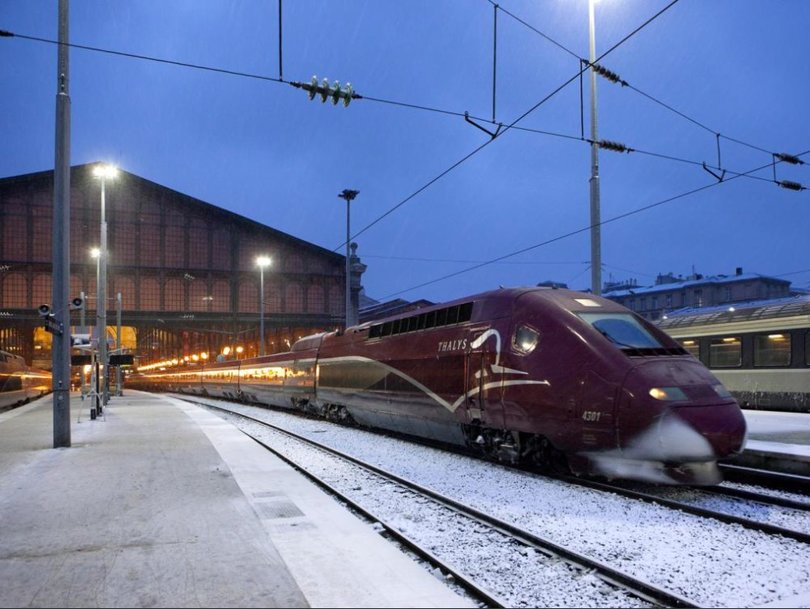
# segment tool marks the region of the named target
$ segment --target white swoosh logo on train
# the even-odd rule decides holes
[[[454,412],[470,397],[483,389],[485,390],[499,387],[523,385],[540,385],[551,386],[547,380],[538,381],[530,380],[510,380],[493,382],[484,384],[483,387],[475,387],[464,394],[451,404],[422,383],[393,367],[373,359],[361,356],[343,356],[341,357],[323,359],[319,360],[319,364],[330,363],[348,362],[352,361],[366,363],[370,363],[379,367],[404,379],[418,388],[425,394],[450,411]]]

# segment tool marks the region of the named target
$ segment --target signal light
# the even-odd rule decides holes
[[[71,300],[70,306],[70,310],[80,310],[84,309],[84,299],[80,297],[76,297]]]
[[[48,304],[43,304],[39,306],[37,310],[39,315],[44,318],[48,318],[50,316],[51,312],[51,308]]]

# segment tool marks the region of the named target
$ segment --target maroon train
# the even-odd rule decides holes
[[[297,341],[290,352],[247,360],[163,370],[132,377],[129,386],[227,397],[246,401],[309,410],[331,419],[352,419],[359,424],[470,447],[507,463],[527,462],[570,469],[573,473],[668,483],[711,484],[721,480],[716,461],[742,451],[747,427],[739,406],[720,382],[697,360],[663,332],[620,305],[599,297],[562,289],[528,288],[498,290],[333,332],[310,336]]]

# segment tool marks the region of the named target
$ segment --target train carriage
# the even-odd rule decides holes
[[[250,360],[202,366],[194,371],[162,372],[141,377],[164,387],[303,409],[334,419],[351,419],[360,424],[467,447],[507,463],[530,462],[549,467],[565,466],[575,473],[676,482],[714,483],[719,476],[715,462],[742,450],[746,426],[738,405],[713,375],[670,337],[620,305],[606,299],[567,290],[533,288],[497,290],[330,333],[303,338],[289,352]],[[195,373],[200,384],[176,381]]]
[[[800,412],[810,412],[810,294],[765,301],[759,301],[707,308],[686,309],[671,313],[659,322],[659,326],[714,372],[744,408]]]

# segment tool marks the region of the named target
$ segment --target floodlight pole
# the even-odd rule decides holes
[[[56,324],[62,331],[53,333],[52,348],[53,423],[54,448],[71,447],[70,408],[70,321],[69,304],[70,251],[70,131],[69,62],[69,9],[68,0],[58,0],[58,54],[57,77],[53,220],[52,243],[53,260],[52,275],[52,309]]]
[[[122,293],[118,291],[116,300],[117,308],[116,314],[117,318],[117,346],[116,350],[119,356],[119,363],[122,352],[122,339],[121,334],[122,312]],[[120,362],[116,369],[116,396],[122,396],[122,370]]]
[[[599,169],[598,152],[597,113],[596,72],[593,66],[596,60],[595,37],[595,25],[594,6],[595,0],[589,0],[589,56],[591,67],[590,73],[591,105],[591,164],[590,197],[591,239],[591,282],[592,294],[601,295],[601,225]]]
[[[360,192],[356,190],[345,189],[337,196],[346,200],[346,223],[345,284],[345,329],[356,323],[351,306],[351,286],[350,263],[350,203]]]

